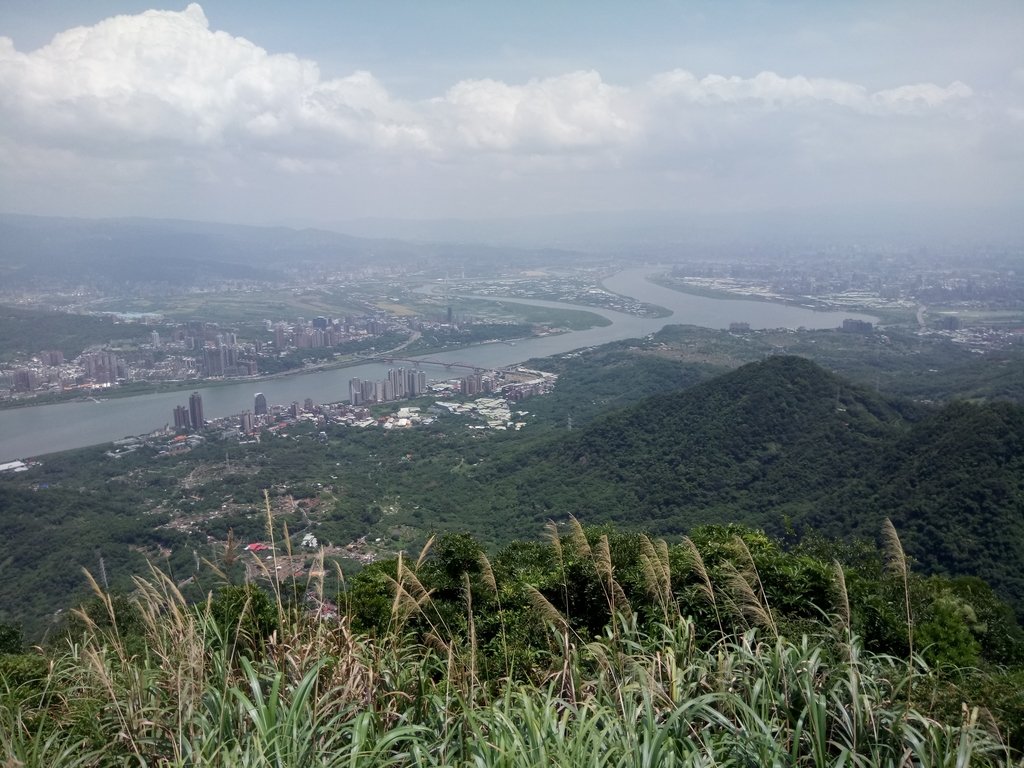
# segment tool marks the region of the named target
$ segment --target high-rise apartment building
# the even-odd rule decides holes
[[[405,397],[407,383],[404,369],[401,368],[397,369],[389,369],[387,382],[389,386],[386,398],[387,400],[398,399]]]
[[[115,384],[119,376],[124,378],[125,369],[124,362],[118,359],[112,352],[101,352],[83,356],[83,363],[87,377],[97,382]]]
[[[202,399],[198,392],[193,392],[189,399],[189,412],[192,428],[199,430],[205,426],[205,421],[203,411]]]
[[[407,374],[406,396],[412,398],[420,396],[426,391],[426,373],[421,370],[409,370]]]
[[[191,426],[190,414],[188,409],[184,405],[179,405],[174,408],[173,414],[174,416],[174,424],[176,430],[189,429]]]
[[[203,351],[203,366],[207,376],[223,376],[225,372],[225,368],[224,347],[205,347]]]
[[[31,391],[35,385],[35,375],[30,369],[22,369],[15,371],[13,379],[14,391]]]

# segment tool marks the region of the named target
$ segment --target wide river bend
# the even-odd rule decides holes
[[[611,325],[546,337],[526,339],[513,344],[492,343],[419,357],[422,362],[461,362],[484,368],[498,368],[536,357],[543,357],[624,339],[642,337],[672,323],[723,329],[733,322],[748,322],[751,328],[837,328],[846,317],[874,321],[872,316],[846,312],[826,312],[762,301],[707,298],[678,292],[649,282],[645,277],[664,270],[645,267],[624,270],[603,282],[608,290],[672,310],[672,315],[658,319],[642,318],[613,311],[540,300],[493,299],[499,301],[590,311],[610,319]],[[187,390],[119,398],[0,410],[0,462],[103,443],[160,428],[171,419],[174,406],[187,403]],[[252,409],[255,392],[263,392],[270,403],[285,404],[310,398],[319,403],[347,400],[350,378],[385,379],[388,365],[371,363],[324,371],[313,371],[264,380],[206,387],[197,384],[207,418],[217,418]],[[458,369],[448,370],[426,366],[428,378],[455,377]]]

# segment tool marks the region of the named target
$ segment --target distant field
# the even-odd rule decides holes
[[[62,351],[68,359],[75,357],[90,345],[108,343],[113,339],[133,341],[148,339],[151,327],[129,323],[115,323],[112,318],[87,316],[38,310],[0,306],[0,362],[22,359],[43,349]]]
[[[92,303],[87,307],[91,311],[158,313],[169,319],[182,321],[198,319],[209,322],[228,323],[244,323],[325,315],[361,314],[371,309],[380,309],[399,316],[423,315],[428,318],[445,314],[449,305],[457,316],[491,321],[546,325],[573,330],[581,330],[610,324],[606,318],[590,311],[560,309],[455,297],[446,302],[439,297],[400,292],[397,300],[386,296],[395,292],[393,287],[385,293],[368,286],[354,286],[352,294],[326,290],[268,290],[227,293],[193,294],[161,299],[157,298],[109,299]]]
[[[762,301],[802,307],[812,306],[818,309],[830,311],[852,311],[868,313],[877,317],[882,325],[916,325],[916,314],[914,310],[888,307],[884,308],[872,306],[856,307],[837,306],[826,301],[809,297],[779,296],[770,298],[756,294],[740,294],[725,290],[689,283],[668,275],[652,278],[655,284],[682,293],[714,299]]]
[[[570,310],[529,305],[517,303],[459,297],[452,297],[450,303],[455,314],[495,321],[506,321],[524,324],[537,324],[573,330],[582,330],[610,325],[610,321],[598,314],[584,310]],[[422,297],[417,305],[418,310],[425,314],[436,313],[449,306],[439,301],[424,301]]]
[[[1016,310],[997,310],[971,309],[967,310],[953,306],[948,307],[928,305],[929,315],[938,315],[949,314],[954,315],[960,319],[963,324],[970,326],[976,326],[980,325],[997,327],[1002,326],[1024,326],[1024,311]]]
[[[267,289],[260,291],[227,293],[191,294],[167,298],[107,299],[90,305],[89,309],[95,311],[159,313],[170,319],[179,320],[199,319],[209,322],[249,322],[267,319],[290,319],[298,316],[335,315],[365,312],[365,308],[357,301],[326,290],[308,290],[300,291]]]

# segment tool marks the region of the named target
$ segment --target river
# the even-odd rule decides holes
[[[685,294],[653,284],[644,278],[660,270],[649,267],[624,270],[603,283],[608,290],[672,310],[668,318],[643,318],[612,311],[548,301],[494,298],[499,301],[572,309],[586,309],[612,321],[608,326],[515,342],[486,344],[418,357],[424,362],[461,362],[484,368],[494,368],[623,339],[646,336],[670,323],[725,329],[732,322],[748,322],[752,328],[834,328],[847,318],[875,321],[871,316],[846,312],[825,312],[761,301],[716,299]],[[0,462],[103,443],[160,428],[171,419],[175,405],[186,405],[189,392],[181,390],[122,398],[0,410]],[[218,418],[252,409],[255,392],[264,392],[269,403],[285,404],[310,398],[319,403],[342,401],[348,398],[348,381],[354,377],[373,380],[386,378],[388,365],[372,363],[325,371],[313,371],[277,378],[211,387],[198,386],[206,418]],[[428,378],[458,377],[458,368],[447,372],[441,365],[425,368]]]

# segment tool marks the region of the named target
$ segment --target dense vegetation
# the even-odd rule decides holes
[[[838,548],[843,561],[828,562],[810,549],[787,553],[762,533],[734,527],[702,528],[676,546],[637,534],[583,529],[572,520],[564,530],[550,525],[544,542],[512,542],[490,560],[476,541],[456,534],[440,538],[414,561],[399,558],[365,570],[332,602],[325,599],[322,558],[314,557],[306,582],[277,581],[273,560],[263,569],[271,591],[234,584],[223,569],[196,575],[184,589],[210,598],[192,604],[168,577],[156,571],[127,599],[103,593],[76,615],[63,640],[44,653],[0,655],[0,726],[7,735],[0,756],[14,765],[503,765],[671,766],[676,765],[1010,765],[1018,758],[1024,709],[1019,686],[1021,659],[1021,632],[982,584],[919,578],[910,570],[891,526],[884,558],[872,548]],[[268,533],[281,530],[268,515]]]
[[[38,353],[42,350],[60,350],[69,361],[91,345],[108,344],[113,340],[127,340],[132,342],[147,341],[153,328],[137,323],[116,323],[111,317],[88,316],[0,306],[0,362]]]
[[[532,334],[532,326],[516,323],[479,323],[455,329],[425,330],[419,338],[402,351],[406,355],[422,354],[450,348],[455,348],[492,341],[501,341],[516,340],[528,337]]]
[[[840,330],[768,330],[731,333],[689,326],[670,325],[658,332],[647,346],[648,353],[688,362],[708,362],[728,369],[762,359],[768,355],[786,354],[807,357],[826,369],[887,396],[940,402],[955,399],[1002,399],[1024,404],[1024,348],[988,351],[980,356],[968,345],[955,343],[946,338],[922,336],[894,327],[868,334],[845,333]]]
[[[835,536],[870,535],[887,515],[907,530],[908,550],[931,571],[982,576],[1019,607],[1024,588],[1024,409],[1007,403],[953,404],[940,409],[928,409],[858,388],[801,358],[775,356],[684,390],[657,396],[594,421],[583,428],[532,443],[515,443],[445,480],[446,498],[458,507],[463,525],[483,535],[495,530],[516,531],[573,513],[590,522],[608,521],[677,536],[700,524],[734,520],[766,528],[778,534],[815,528]],[[396,484],[404,471],[396,466]]]
[[[737,360],[694,347],[682,359],[657,338],[558,357],[542,366],[561,375],[554,394],[524,402],[532,423],[522,432],[472,432],[455,416],[409,431],[360,430],[296,425],[248,446],[215,438],[184,456],[159,458],[146,449],[113,461],[96,448],[50,457],[27,473],[0,475],[6,553],[0,565],[0,757],[13,765],[116,764],[220,765],[466,765],[927,764],[1011,765],[1024,745],[1024,641],[1008,600],[1020,609],[1024,570],[1024,408],[1007,402],[917,404],[853,384],[800,357],[776,356],[725,373]],[[356,567],[345,545],[365,536],[378,562]],[[82,567],[97,575],[100,596],[75,613],[65,610],[85,598]],[[388,553],[418,551],[433,531],[470,531],[439,536],[415,559]],[[314,533],[325,548],[294,553],[306,533]],[[268,542],[271,555],[242,553],[248,541]],[[26,653],[18,626],[43,649]]]
[[[1005,403],[924,406],[884,397],[849,383],[799,358],[775,357],[721,376],[708,363],[679,363],[627,343],[547,362],[562,373],[554,394],[522,402],[531,424],[520,433],[468,431],[462,419],[444,416],[430,427],[387,432],[327,426],[327,442],[317,439],[320,427],[298,426],[252,445],[215,440],[181,457],[157,457],[147,449],[115,461],[92,449],[51,457],[28,473],[0,475],[7,553],[0,561],[0,621],[18,623],[34,641],[51,628],[53,614],[86,588],[78,569],[96,569],[102,556],[110,585],[126,587],[151,558],[182,575],[232,531],[240,543],[262,538],[261,498],[265,488],[297,539],[308,532],[334,547],[330,556],[346,561],[346,545],[366,535],[374,555],[419,547],[433,531],[468,530],[493,547],[515,537],[529,538],[549,519],[565,521],[570,513],[589,523],[614,522],[618,527],[677,537],[704,523],[741,522],[787,538],[815,530],[836,538],[875,537],[884,516],[892,519],[903,532],[908,551],[926,572],[980,576],[1020,611],[1024,572],[1022,407]]]

